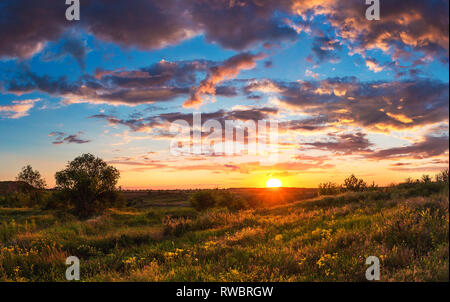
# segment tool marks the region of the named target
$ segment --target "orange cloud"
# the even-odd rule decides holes
[[[20,100],[12,101],[11,105],[0,106],[0,115],[7,118],[14,119],[20,118],[28,115],[29,110],[33,108],[35,103],[41,100],[39,99],[30,99],[26,100]]]
[[[232,57],[223,62],[222,65],[216,66],[210,68],[208,76],[202,81],[198,87],[193,88],[190,98],[184,103],[183,107],[199,107],[203,102],[202,95],[208,94],[211,95],[215,95],[216,89],[216,85],[223,81],[233,79],[239,74],[241,70],[248,70],[253,69],[256,65],[256,61],[265,58],[266,54],[260,53],[255,55],[248,53],[243,53]]]

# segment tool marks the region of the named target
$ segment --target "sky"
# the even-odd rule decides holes
[[[427,174],[435,174],[448,167],[449,75],[449,5],[447,0],[380,0],[380,20],[367,20],[366,13],[367,6],[363,0],[207,0],[123,1],[89,0],[80,1],[80,20],[66,21],[64,1],[2,0],[0,6],[0,180],[13,180],[22,166],[29,164],[41,172],[50,188],[55,185],[54,174],[65,167],[68,161],[84,153],[93,153],[121,171],[120,187],[132,189],[263,187],[269,178],[277,178],[289,187],[315,187],[320,183],[329,181],[339,183],[352,173],[368,182],[386,185]],[[278,141],[272,146],[278,160],[270,165],[261,164],[261,154],[172,153],[170,147],[178,133],[170,128],[176,120],[184,120],[191,126],[194,112],[201,113],[202,122],[212,118],[223,126],[226,119],[239,122],[273,120],[278,122]],[[206,140],[210,131],[202,128],[201,137]],[[179,140],[180,144],[189,142],[190,133]],[[244,132],[248,139],[253,133]]]

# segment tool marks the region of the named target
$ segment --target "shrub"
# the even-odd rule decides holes
[[[195,208],[196,210],[201,211],[214,207],[216,203],[214,196],[211,190],[202,190],[194,193],[190,198],[190,200],[191,206]]]
[[[421,179],[421,182],[427,184],[431,183],[432,181],[430,176],[428,175],[426,175],[424,174]]]
[[[436,182],[443,183],[448,185],[449,183],[449,169],[445,169],[435,176]]]
[[[346,191],[350,191],[359,192],[363,191],[367,189],[367,185],[364,181],[363,179],[358,179],[353,173],[352,175],[344,180],[344,187]]]
[[[326,182],[324,183],[320,183],[319,186],[318,196],[327,195],[336,195],[342,192],[342,188],[335,183],[330,182]]]
[[[234,194],[229,191],[225,190],[226,191],[221,191],[217,193],[216,194],[216,205],[221,207],[225,207],[230,210],[237,210],[244,209],[248,208],[249,205],[247,201],[243,198]]]

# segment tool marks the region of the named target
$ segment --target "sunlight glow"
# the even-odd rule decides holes
[[[274,178],[269,179],[266,183],[266,186],[270,188],[282,187],[280,186],[282,186],[282,182],[278,179]]]

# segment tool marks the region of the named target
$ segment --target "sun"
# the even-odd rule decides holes
[[[271,188],[277,188],[282,186],[282,182],[278,179],[276,178],[272,178],[268,180],[267,179],[266,186],[266,187]]]

